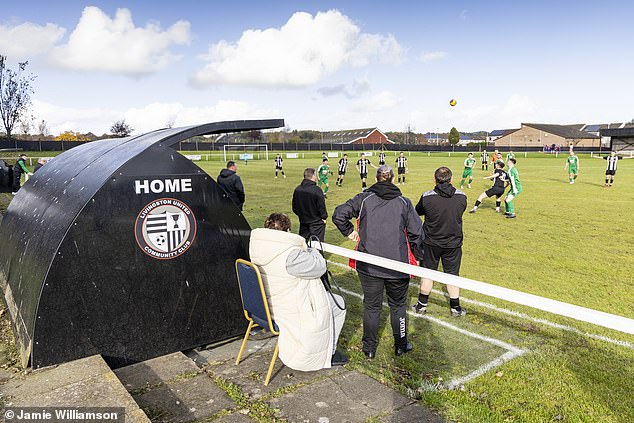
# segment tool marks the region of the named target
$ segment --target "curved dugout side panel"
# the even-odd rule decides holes
[[[11,204],[0,228],[0,238],[8,242],[0,252],[0,279],[11,316],[23,365],[27,364],[30,356],[34,368],[61,363],[97,353],[101,354],[115,367],[225,339],[241,332],[242,310],[232,262],[239,257],[247,257],[250,228],[242,215],[210,176],[170,147],[178,142],[196,135],[278,127],[284,125],[283,120],[223,122],[192,127],[162,130],[131,138],[98,141],[75,148],[55,158],[26,183]]]

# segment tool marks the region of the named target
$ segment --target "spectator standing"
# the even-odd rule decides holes
[[[292,199],[292,210],[298,216],[300,224],[299,231],[299,235],[308,240],[313,235],[323,242],[325,237],[326,221],[328,217],[324,195],[322,191],[316,184],[317,176],[314,168],[306,168],[304,172],[304,179],[294,191]]]
[[[238,208],[242,211],[245,200],[245,193],[243,184],[240,177],[237,174],[237,164],[233,161],[228,161],[226,168],[221,171],[217,179],[217,181],[220,186],[226,193],[229,198],[235,203]]]
[[[462,255],[463,231],[462,226],[462,218],[467,206],[467,197],[463,192],[452,186],[452,171],[446,167],[440,167],[434,173],[436,185],[434,189],[423,193],[416,207],[416,211],[420,216],[424,216],[424,240],[422,266],[429,269],[436,270],[442,260],[443,271],[448,274],[459,275]],[[426,313],[429,295],[433,287],[433,280],[422,277],[418,301],[414,308],[417,313],[422,314]],[[447,289],[450,297],[450,308],[452,316],[464,316],[467,311],[460,306],[458,287],[447,285]]]
[[[422,260],[422,251],[421,242],[423,237],[421,220],[416,214],[412,202],[404,196],[394,182],[394,172],[390,166],[385,165],[378,167],[376,175],[377,183],[336,208],[332,220],[343,235],[358,243],[358,251],[383,257],[409,264],[410,248],[417,260]],[[363,351],[368,358],[374,358],[378,342],[379,321],[382,308],[383,292],[387,292],[394,342],[395,354],[399,356],[413,349],[407,338],[406,313],[406,302],[410,276],[396,271],[358,261],[356,267],[364,293],[363,340]],[[357,231],[350,219],[357,218],[358,229]]]
[[[15,196],[21,187],[21,180],[22,174],[30,176],[34,175],[27,168],[25,162],[26,157],[27,159],[27,154],[20,154],[15,166],[14,165],[13,174],[12,194]]]

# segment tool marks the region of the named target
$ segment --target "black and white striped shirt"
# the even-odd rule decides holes
[[[275,164],[277,168],[282,168],[283,164],[283,160],[281,156],[277,156],[275,159]]]
[[[396,159],[397,167],[400,168],[405,168],[407,163],[407,158],[405,157],[400,157],[400,156]]]
[[[484,163],[488,163],[488,153],[486,152],[482,152],[481,155],[481,162]]]
[[[381,152],[379,155],[379,164],[385,164],[385,153]]]
[[[338,171],[342,173],[345,173],[347,170],[348,163],[348,159],[343,158],[339,160],[339,164]]]
[[[616,171],[617,169],[617,163],[620,158],[617,156],[607,156],[606,158],[607,162],[607,166],[606,170],[612,171]]]
[[[360,159],[357,161],[357,165],[361,174],[367,174],[368,172],[368,166],[370,163],[370,161],[366,158],[362,158],[364,159]]]

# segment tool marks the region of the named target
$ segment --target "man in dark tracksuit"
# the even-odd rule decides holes
[[[425,236],[422,266],[436,271],[441,260],[442,260],[443,271],[448,274],[459,275],[462,253],[463,234],[462,225],[462,218],[467,206],[467,196],[462,192],[451,185],[452,173],[450,169],[446,167],[436,169],[435,176],[436,185],[434,189],[423,193],[416,207],[416,212],[424,218],[423,228]],[[433,281],[422,277],[418,302],[414,307],[415,311],[420,314],[426,313],[428,298],[433,286]],[[466,310],[461,307],[459,301],[459,287],[447,285],[450,301],[451,315],[456,316],[462,316],[466,314]]]
[[[231,200],[235,203],[238,208],[242,211],[245,200],[245,194],[243,185],[241,179],[237,174],[237,164],[233,161],[228,161],[226,168],[221,171],[217,179],[217,182]]]
[[[326,225],[326,220],[328,216],[323,191],[316,185],[316,172],[314,168],[307,168],[304,172],[304,179],[301,183],[294,191],[292,199],[292,210],[298,217],[300,222],[299,235],[309,240],[312,235],[316,236],[320,241],[324,241]]]
[[[17,194],[17,193],[20,188],[21,177],[23,173],[32,176],[32,173],[28,171],[25,163],[25,159],[27,158],[26,154],[21,154],[18,159],[13,169],[13,178],[12,191],[13,195]]]
[[[423,234],[421,221],[417,214],[411,201],[402,195],[398,187],[393,183],[394,173],[390,166],[382,165],[377,170],[377,183],[336,208],[332,220],[343,235],[358,242],[358,251],[396,260],[405,263],[409,263],[409,246],[417,260],[422,260],[422,246]],[[357,261],[356,267],[364,294],[363,343],[363,351],[368,358],[373,358],[377,347],[379,324],[384,288],[387,294],[395,345],[395,355],[401,355],[411,350],[412,346],[407,340],[406,317],[406,302],[410,276],[396,271]],[[353,217],[358,219],[358,233],[350,221]]]

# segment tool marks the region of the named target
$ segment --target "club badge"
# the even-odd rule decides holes
[[[135,236],[137,243],[143,252],[156,259],[172,259],[181,255],[187,251],[194,241],[196,234],[196,219],[189,206],[178,200],[171,198],[162,198],[153,201],[144,207],[139,214],[135,223]]]

